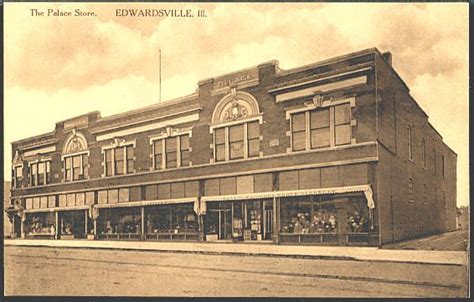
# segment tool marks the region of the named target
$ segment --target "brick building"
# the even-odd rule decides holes
[[[409,89],[391,65],[391,54],[369,49],[294,69],[281,70],[275,60],[255,67],[200,81],[195,93],[178,99],[107,117],[94,112],[56,123],[55,131],[12,143],[13,158],[12,205],[7,211],[14,219],[14,232],[28,238],[77,238],[102,239],[230,241],[272,241],[278,244],[341,244],[374,245],[454,229],[456,213],[456,155],[443,141],[441,136],[429,122],[426,114],[409,94]]]

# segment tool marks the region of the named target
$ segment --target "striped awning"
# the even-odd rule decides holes
[[[297,196],[320,195],[336,194],[358,192],[363,192],[367,200],[367,205],[370,210],[376,207],[373,198],[373,194],[370,185],[349,186],[328,188],[324,188],[301,190],[296,190],[280,191],[256,193],[230,195],[210,196],[201,197],[201,213],[206,213],[206,202],[223,201],[249,200],[258,199],[262,199],[278,197],[293,197]]]

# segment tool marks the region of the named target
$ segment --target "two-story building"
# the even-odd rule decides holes
[[[409,94],[409,89],[391,65],[391,54],[369,49],[289,70],[281,70],[276,61],[201,81],[195,93],[178,99],[107,117],[94,112],[56,123],[53,132],[13,142],[12,207],[6,211],[13,217],[14,232],[24,237],[66,239],[79,238],[102,239],[229,241],[272,241],[279,244],[344,244],[375,245],[454,229],[456,213],[456,156],[429,122],[426,114]]]

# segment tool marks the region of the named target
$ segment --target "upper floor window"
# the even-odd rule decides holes
[[[412,136],[413,138],[412,132],[412,128],[409,126],[407,126],[407,141],[408,159],[411,161],[413,161],[413,151],[412,146],[413,148],[412,141]]]
[[[162,138],[152,139],[153,165],[153,169],[157,170],[160,169],[173,168],[187,166],[191,165],[190,156],[190,152],[191,150],[189,141],[190,139],[190,134],[183,134],[185,135],[180,135],[164,137]]]
[[[350,144],[352,139],[351,120],[351,104],[346,102],[342,104],[305,111],[291,114],[291,131],[292,151],[298,151],[329,147]]]
[[[42,162],[38,162],[30,163],[30,185],[32,186],[43,185],[47,184],[51,182],[50,175],[51,175],[50,170],[50,161],[40,161]]]
[[[414,183],[413,178],[409,178],[408,181],[408,192],[409,202],[414,202]]]
[[[67,182],[86,179],[89,178],[88,157],[87,153],[82,154],[74,155],[64,157],[64,180]]]
[[[134,162],[135,158],[134,153],[134,146],[129,144],[130,145],[122,145],[115,147],[109,148],[104,150],[104,162],[105,176],[122,175],[132,173],[134,172]]]
[[[20,189],[23,178],[23,166],[21,165],[19,166],[15,166],[13,170],[13,187],[18,188]]]
[[[442,155],[441,160],[441,165],[442,177],[445,178],[445,160],[444,155]]]
[[[422,149],[422,159],[423,167],[426,168],[426,145],[425,140],[423,137],[421,145]]]
[[[218,104],[215,109],[212,118],[211,133],[213,133],[213,160],[217,162],[232,160],[252,158],[260,156],[260,142],[261,138],[260,131],[260,126],[262,119],[257,101],[250,94],[242,92],[237,92],[234,88],[231,93],[223,98]]]
[[[89,178],[89,163],[88,158],[89,154],[87,141],[85,136],[81,133],[77,132],[74,128],[72,132],[66,140],[63,149],[63,173],[64,181],[68,182],[86,179]]]

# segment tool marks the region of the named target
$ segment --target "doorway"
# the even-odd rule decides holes
[[[230,240],[232,237],[232,223],[231,225],[232,214],[230,209],[213,209],[209,211],[208,218],[207,233],[211,235],[216,234],[218,240]]]

